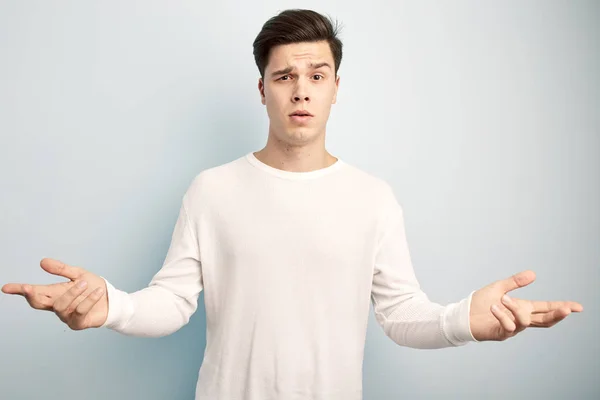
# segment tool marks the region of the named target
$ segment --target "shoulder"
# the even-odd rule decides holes
[[[357,200],[361,210],[372,219],[375,229],[380,235],[402,224],[403,218],[403,209],[396,197],[393,185],[382,177],[367,172],[356,167],[351,166],[347,168],[348,176],[351,176],[353,197]]]
[[[346,163],[345,166],[347,175],[353,183],[353,187],[358,191],[359,191],[380,206],[388,206],[396,201],[394,189],[390,183],[384,179],[374,174],[361,169],[355,166]]]
[[[184,196],[190,203],[196,204],[204,202],[208,196],[222,193],[222,191],[235,185],[237,180],[241,178],[246,163],[245,156],[243,156],[226,163],[204,169],[194,176],[187,189]]]

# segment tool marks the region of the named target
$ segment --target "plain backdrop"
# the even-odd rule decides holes
[[[1,0],[0,9],[0,282],[54,283],[64,279],[46,274],[39,266],[40,259],[50,256],[105,276],[120,289],[131,292],[145,287],[164,261],[183,194],[197,173],[264,147],[269,122],[257,88],[259,74],[252,57],[252,41],[266,20],[286,8],[310,8],[340,20],[344,47],[339,95],[328,125],[326,145],[332,154],[391,183],[405,212],[407,234],[417,277],[431,300],[444,304],[460,300],[472,290],[525,269],[534,269],[539,279],[513,296],[539,300],[577,300],[586,308],[551,329],[530,329],[504,343],[487,342],[440,350],[418,350],[398,346],[386,337],[371,313],[366,346],[363,383],[365,399],[590,399],[599,397],[600,171],[600,3],[596,1],[375,1],[367,2],[303,1],[43,1]],[[190,323],[171,336],[158,339],[129,338],[108,330],[72,331],[50,312],[32,310],[22,297],[0,294],[0,399],[192,399],[206,340],[203,296]]]

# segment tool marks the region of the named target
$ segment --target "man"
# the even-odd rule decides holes
[[[444,306],[432,303],[420,289],[412,266],[405,234],[402,209],[388,184],[336,158],[325,150],[326,125],[332,104],[336,102],[340,78],[337,74],[342,57],[342,45],[330,20],[311,10],[287,10],[267,21],[254,42],[254,55],[260,74],[258,88],[270,120],[267,144],[262,150],[198,174],[185,193],[166,259],[148,287],[128,295],[94,273],[50,259],[43,259],[40,266],[49,273],[69,278],[68,282],[49,285],[5,284],[3,293],[23,295],[33,308],[52,311],[73,330],[106,327],[128,335],[156,337],[171,334],[186,324],[197,307],[198,294],[204,289],[207,326],[207,345],[196,388],[196,399],[304,399],[353,400],[362,399],[362,364],[369,308],[372,301],[377,321],[391,339],[400,345],[422,348],[460,346],[472,341],[505,340],[530,327],[551,327],[571,313],[584,310],[577,302],[538,302],[506,297],[506,293],[534,282],[535,274],[528,270],[476,290],[458,302]]]

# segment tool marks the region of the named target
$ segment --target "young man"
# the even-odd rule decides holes
[[[1,289],[6,293],[23,295],[33,308],[52,311],[73,330],[106,327],[128,335],[156,337],[171,334],[185,325],[196,309],[199,293],[204,289],[207,326],[207,345],[197,384],[196,399],[290,399],[357,400],[362,398],[362,364],[369,308],[372,301],[377,320],[388,336],[400,345],[421,348],[460,346],[473,341],[504,340],[529,327],[548,327],[583,308],[579,303],[530,301],[503,296],[508,292],[531,283],[536,276],[529,270],[481,288],[458,302],[444,306],[430,302],[415,277],[405,234],[402,210],[388,184],[334,157],[325,149],[325,133],[331,105],[335,103],[340,79],[337,73],[342,57],[342,45],[330,20],[311,10],[287,10],[267,21],[254,42],[254,55],[260,74],[258,88],[270,120],[267,144],[262,150],[198,174],[185,193],[166,259],[148,287],[128,295],[94,273],[50,259],[43,259],[40,266],[48,272],[68,278],[68,282],[50,285],[7,284]]]

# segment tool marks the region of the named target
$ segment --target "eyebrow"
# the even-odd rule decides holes
[[[271,77],[273,77],[279,75],[283,75],[288,74],[294,70],[294,67],[290,66],[286,67],[286,68],[275,71],[271,73]],[[313,69],[317,69],[323,67],[327,67],[331,69],[331,65],[329,63],[325,62],[320,62],[322,63],[311,63],[310,62],[309,67]]]

